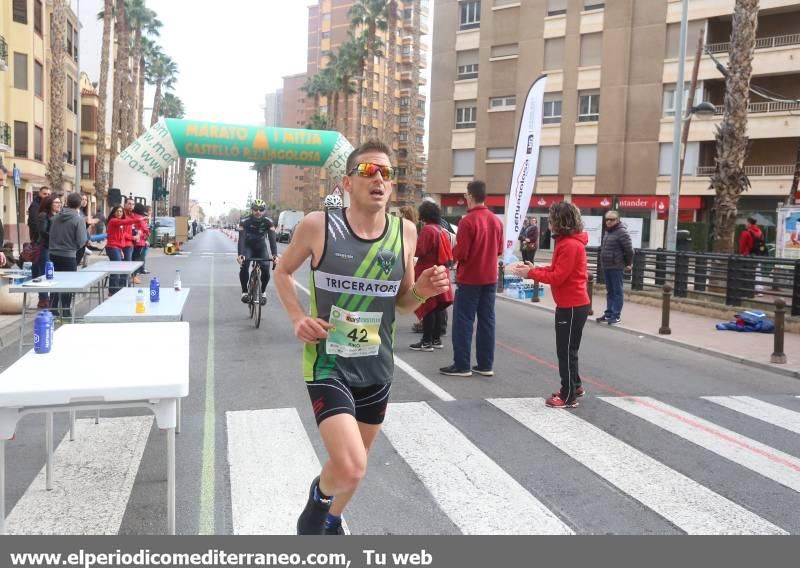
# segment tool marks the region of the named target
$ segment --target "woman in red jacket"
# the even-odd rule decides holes
[[[438,264],[440,240],[440,232],[444,230],[440,225],[441,215],[439,207],[436,203],[425,201],[419,206],[419,217],[423,225],[419,233],[416,248],[415,255],[418,259],[415,266],[415,278],[418,278],[423,271]],[[435,349],[442,349],[441,335],[445,311],[453,302],[453,293],[451,288],[444,293],[430,298],[415,311],[417,317],[422,320],[423,330],[422,340],[410,346],[411,350],[431,352]]]
[[[551,205],[549,215],[549,228],[557,241],[550,266],[536,267],[530,262],[514,264],[511,269],[515,274],[549,284],[556,306],[555,318],[556,342],[561,388],[546,401],[547,407],[560,408],[573,408],[578,406],[577,398],[584,394],[578,367],[578,355],[583,329],[588,317],[591,306],[587,291],[587,263],[585,247],[588,242],[588,235],[584,232],[580,211],[570,203],[561,202]]]
[[[144,252],[147,246],[150,233],[149,225],[145,207],[142,203],[137,203],[134,207],[131,217],[139,221],[135,228],[132,260],[144,262]],[[142,283],[138,276],[144,269],[140,267],[135,273],[133,281],[135,285]]]
[[[128,246],[127,227],[139,223],[139,220],[126,216],[123,207],[116,206],[110,211],[107,224],[107,236],[106,253],[111,261],[124,261],[124,255],[123,249]],[[126,278],[124,275],[112,275],[110,276],[109,289],[109,294],[112,295],[124,286]]]

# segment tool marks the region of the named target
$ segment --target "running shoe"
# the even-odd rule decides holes
[[[455,365],[451,365],[451,366],[440,368],[439,372],[444,375],[451,376],[467,377],[471,377],[473,373],[470,369],[458,369]]]
[[[319,475],[311,482],[307,504],[297,520],[297,535],[320,535],[324,534],[326,518],[333,500],[333,498],[316,500],[314,495],[318,489],[319,479]]]
[[[489,377],[494,376],[494,371],[491,369],[484,369],[480,368],[477,366],[472,366],[472,371],[481,375]]]
[[[560,396],[556,395],[546,400],[545,404],[549,407],[554,408],[574,408],[578,406],[577,400],[566,402],[562,400]]]
[[[420,341],[420,342],[410,345],[410,349],[416,351],[429,352],[433,352],[435,347],[430,343],[425,343]]]
[[[248,293],[247,292],[243,292],[241,296],[241,301],[246,304],[249,303],[250,297]]]
[[[577,387],[576,392],[576,398],[584,397],[585,391],[582,387]],[[554,397],[558,397],[560,396],[560,392],[555,392],[550,396]]]
[[[610,326],[620,324],[621,322],[621,318],[611,318],[607,320],[607,324]]]
[[[444,349],[443,344],[441,340],[433,340],[432,345],[434,349]]]

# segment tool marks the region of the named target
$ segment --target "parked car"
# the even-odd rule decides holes
[[[276,229],[276,234],[278,242],[290,242],[292,234],[296,226],[304,216],[304,212],[296,210],[286,210],[281,212],[280,212]]]
[[[155,222],[155,233],[157,242],[164,242],[168,240],[174,240],[176,237],[176,221],[174,217],[156,217]]]

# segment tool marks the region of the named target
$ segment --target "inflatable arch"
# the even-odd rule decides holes
[[[325,131],[238,125],[181,119],[162,118],[119,154],[115,161],[114,186],[121,189],[123,196],[131,194],[149,201],[152,195],[151,179],[160,175],[169,166],[180,158],[210,159],[258,163],[286,164],[302,167],[321,167],[327,171],[329,177],[337,181],[345,175],[346,160],[354,148],[343,135],[334,131]]]

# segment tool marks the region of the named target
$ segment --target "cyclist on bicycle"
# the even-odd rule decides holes
[[[263,199],[256,199],[251,206],[251,215],[241,219],[238,230],[240,234],[238,244],[238,261],[241,266],[239,275],[242,292],[241,300],[244,304],[249,302],[248,283],[251,261],[247,260],[253,258],[265,259],[258,261],[262,274],[261,289],[261,305],[266,304],[265,290],[270,279],[270,273],[267,262],[271,260],[274,266],[278,258],[275,230],[272,220],[265,216],[266,204]],[[269,239],[271,255],[267,252],[266,238]]]

